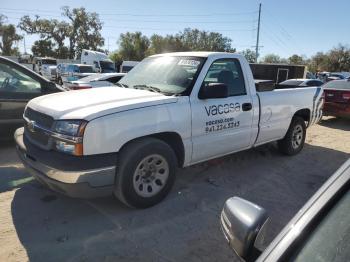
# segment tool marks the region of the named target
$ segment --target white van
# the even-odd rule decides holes
[[[127,73],[135,66],[140,62],[138,61],[123,61],[123,62],[120,67],[120,73]]]
[[[115,67],[115,66],[112,60],[108,58],[108,56],[104,53],[96,51],[88,50],[84,49],[82,50],[81,59],[81,64],[92,65],[95,72],[106,73],[111,73],[116,72]]]

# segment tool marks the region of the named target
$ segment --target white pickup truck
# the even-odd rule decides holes
[[[57,81],[56,80],[57,60],[53,58],[40,57],[36,57],[33,61],[33,70],[43,76],[49,80],[53,81]]]
[[[255,83],[249,65],[245,58],[239,54],[207,52],[185,52],[157,55],[146,58],[118,82],[119,87],[109,87],[87,90],[64,92],[35,98],[29,102],[24,113],[25,127],[17,130],[15,136],[19,156],[30,173],[49,188],[74,197],[87,197],[100,196],[113,193],[123,202],[131,207],[143,208],[151,206],[161,201],[169,192],[174,182],[176,167],[184,167],[277,140],[279,149],[287,155],[294,155],[303,148],[307,126],[318,122],[322,115],[323,92],[320,87],[293,88],[269,91],[256,91],[261,89]]]

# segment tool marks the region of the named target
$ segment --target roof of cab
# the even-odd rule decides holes
[[[174,52],[161,54],[157,54],[150,57],[165,56],[185,56],[202,57],[208,57],[223,54],[229,55],[228,54],[232,55],[232,54],[236,55],[240,55],[236,53],[220,52],[214,52],[200,51],[196,51],[194,52]]]

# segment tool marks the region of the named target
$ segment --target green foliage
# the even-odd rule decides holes
[[[54,50],[54,43],[50,40],[37,40],[39,41],[35,41],[31,49],[34,56],[43,57],[52,57],[56,55],[56,53]]]
[[[343,45],[339,44],[338,47],[336,47],[331,50],[327,53],[328,57],[328,71],[350,71],[350,49],[347,47]]]
[[[187,28],[182,32],[177,35],[180,39],[183,44],[184,48],[191,51],[206,51],[229,52],[235,52],[236,50],[231,47],[232,40],[226,37],[219,33],[215,32],[200,31],[197,29],[193,29]]]
[[[161,53],[181,51],[202,51],[235,52],[236,50],[231,47],[231,39],[222,36],[222,34],[214,32],[200,31],[197,29],[186,28],[184,31],[174,35],[170,35],[162,36],[155,34],[149,38],[145,36],[140,32],[133,33],[129,32],[120,35],[119,46],[120,46],[118,54],[123,60],[136,60],[138,61],[149,55]]]
[[[300,56],[296,54],[293,55],[287,59],[289,64],[298,65],[305,65],[306,63],[306,62],[303,56]]]
[[[23,38],[21,35],[17,34],[16,29],[16,27],[12,24],[5,24],[6,16],[2,15],[0,15],[0,34],[1,38],[0,47],[1,54],[9,56],[13,55],[17,55],[20,53],[19,52],[18,48],[12,46]]]
[[[121,55],[117,52],[114,52],[110,54],[109,57],[112,61],[117,63],[120,64],[123,62],[123,59]]]
[[[268,54],[262,58],[261,62],[264,63],[282,63],[283,59],[278,55],[274,54]]]
[[[146,55],[146,53],[150,45],[150,43],[149,39],[145,36],[143,36],[141,32],[136,32],[134,33],[128,32],[120,35],[119,45],[120,45],[119,53],[123,60],[132,60],[139,61],[143,59]]]
[[[255,51],[254,51],[250,49],[245,49],[247,50],[243,50],[241,53],[248,61],[250,63],[255,63],[256,61],[256,55]]]
[[[344,45],[340,44],[338,46],[333,48],[326,53],[320,52],[316,53],[308,62],[308,66],[309,70],[313,72],[322,71],[337,72],[346,71],[350,71],[350,48]]]
[[[33,19],[28,16],[23,16],[20,21],[19,28],[29,34],[39,34],[42,40],[53,40],[53,47],[55,50],[55,56],[59,58],[71,58],[80,57],[81,51],[83,49],[91,49],[95,50],[104,45],[104,40],[101,35],[102,23],[99,18],[98,14],[94,12],[90,13],[86,11],[84,7],[71,9],[66,6],[62,8],[62,15],[67,18],[69,22],[64,21],[60,21],[56,19],[43,19],[37,16]],[[65,40],[68,39],[69,45],[67,48],[65,45]]]
[[[68,18],[71,22],[68,28],[69,30],[68,36],[70,45],[69,44],[69,48],[71,56],[70,58],[74,58],[73,53],[76,57],[80,57],[82,49],[89,49],[96,50],[100,47],[104,45],[104,39],[101,34],[102,27],[102,23],[99,18],[98,14],[94,12],[88,13],[84,7],[78,8],[73,8],[72,10],[67,6],[62,7],[62,15]]]

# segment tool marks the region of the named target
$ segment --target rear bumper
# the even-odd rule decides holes
[[[329,102],[325,102],[323,112],[324,110],[324,115],[329,116],[348,117],[350,117],[350,104],[341,103]]]
[[[112,195],[116,168],[115,166],[108,166],[91,169],[83,169],[71,168],[67,171],[62,165],[62,168],[53,167],[41,162],[37,152],[33,156],[26,146],[23,133],[23,128],[21,128],[16,130],[14,137],[15,137],[17,152],[20,159],[28,172],[41,183],[53,190],[64,194],[71,197],[84,198],[93,198]],[[45,151],[45,155],[49,155],[52,151]],[[71,163],[67,163],[68,166],[73,164]]]

